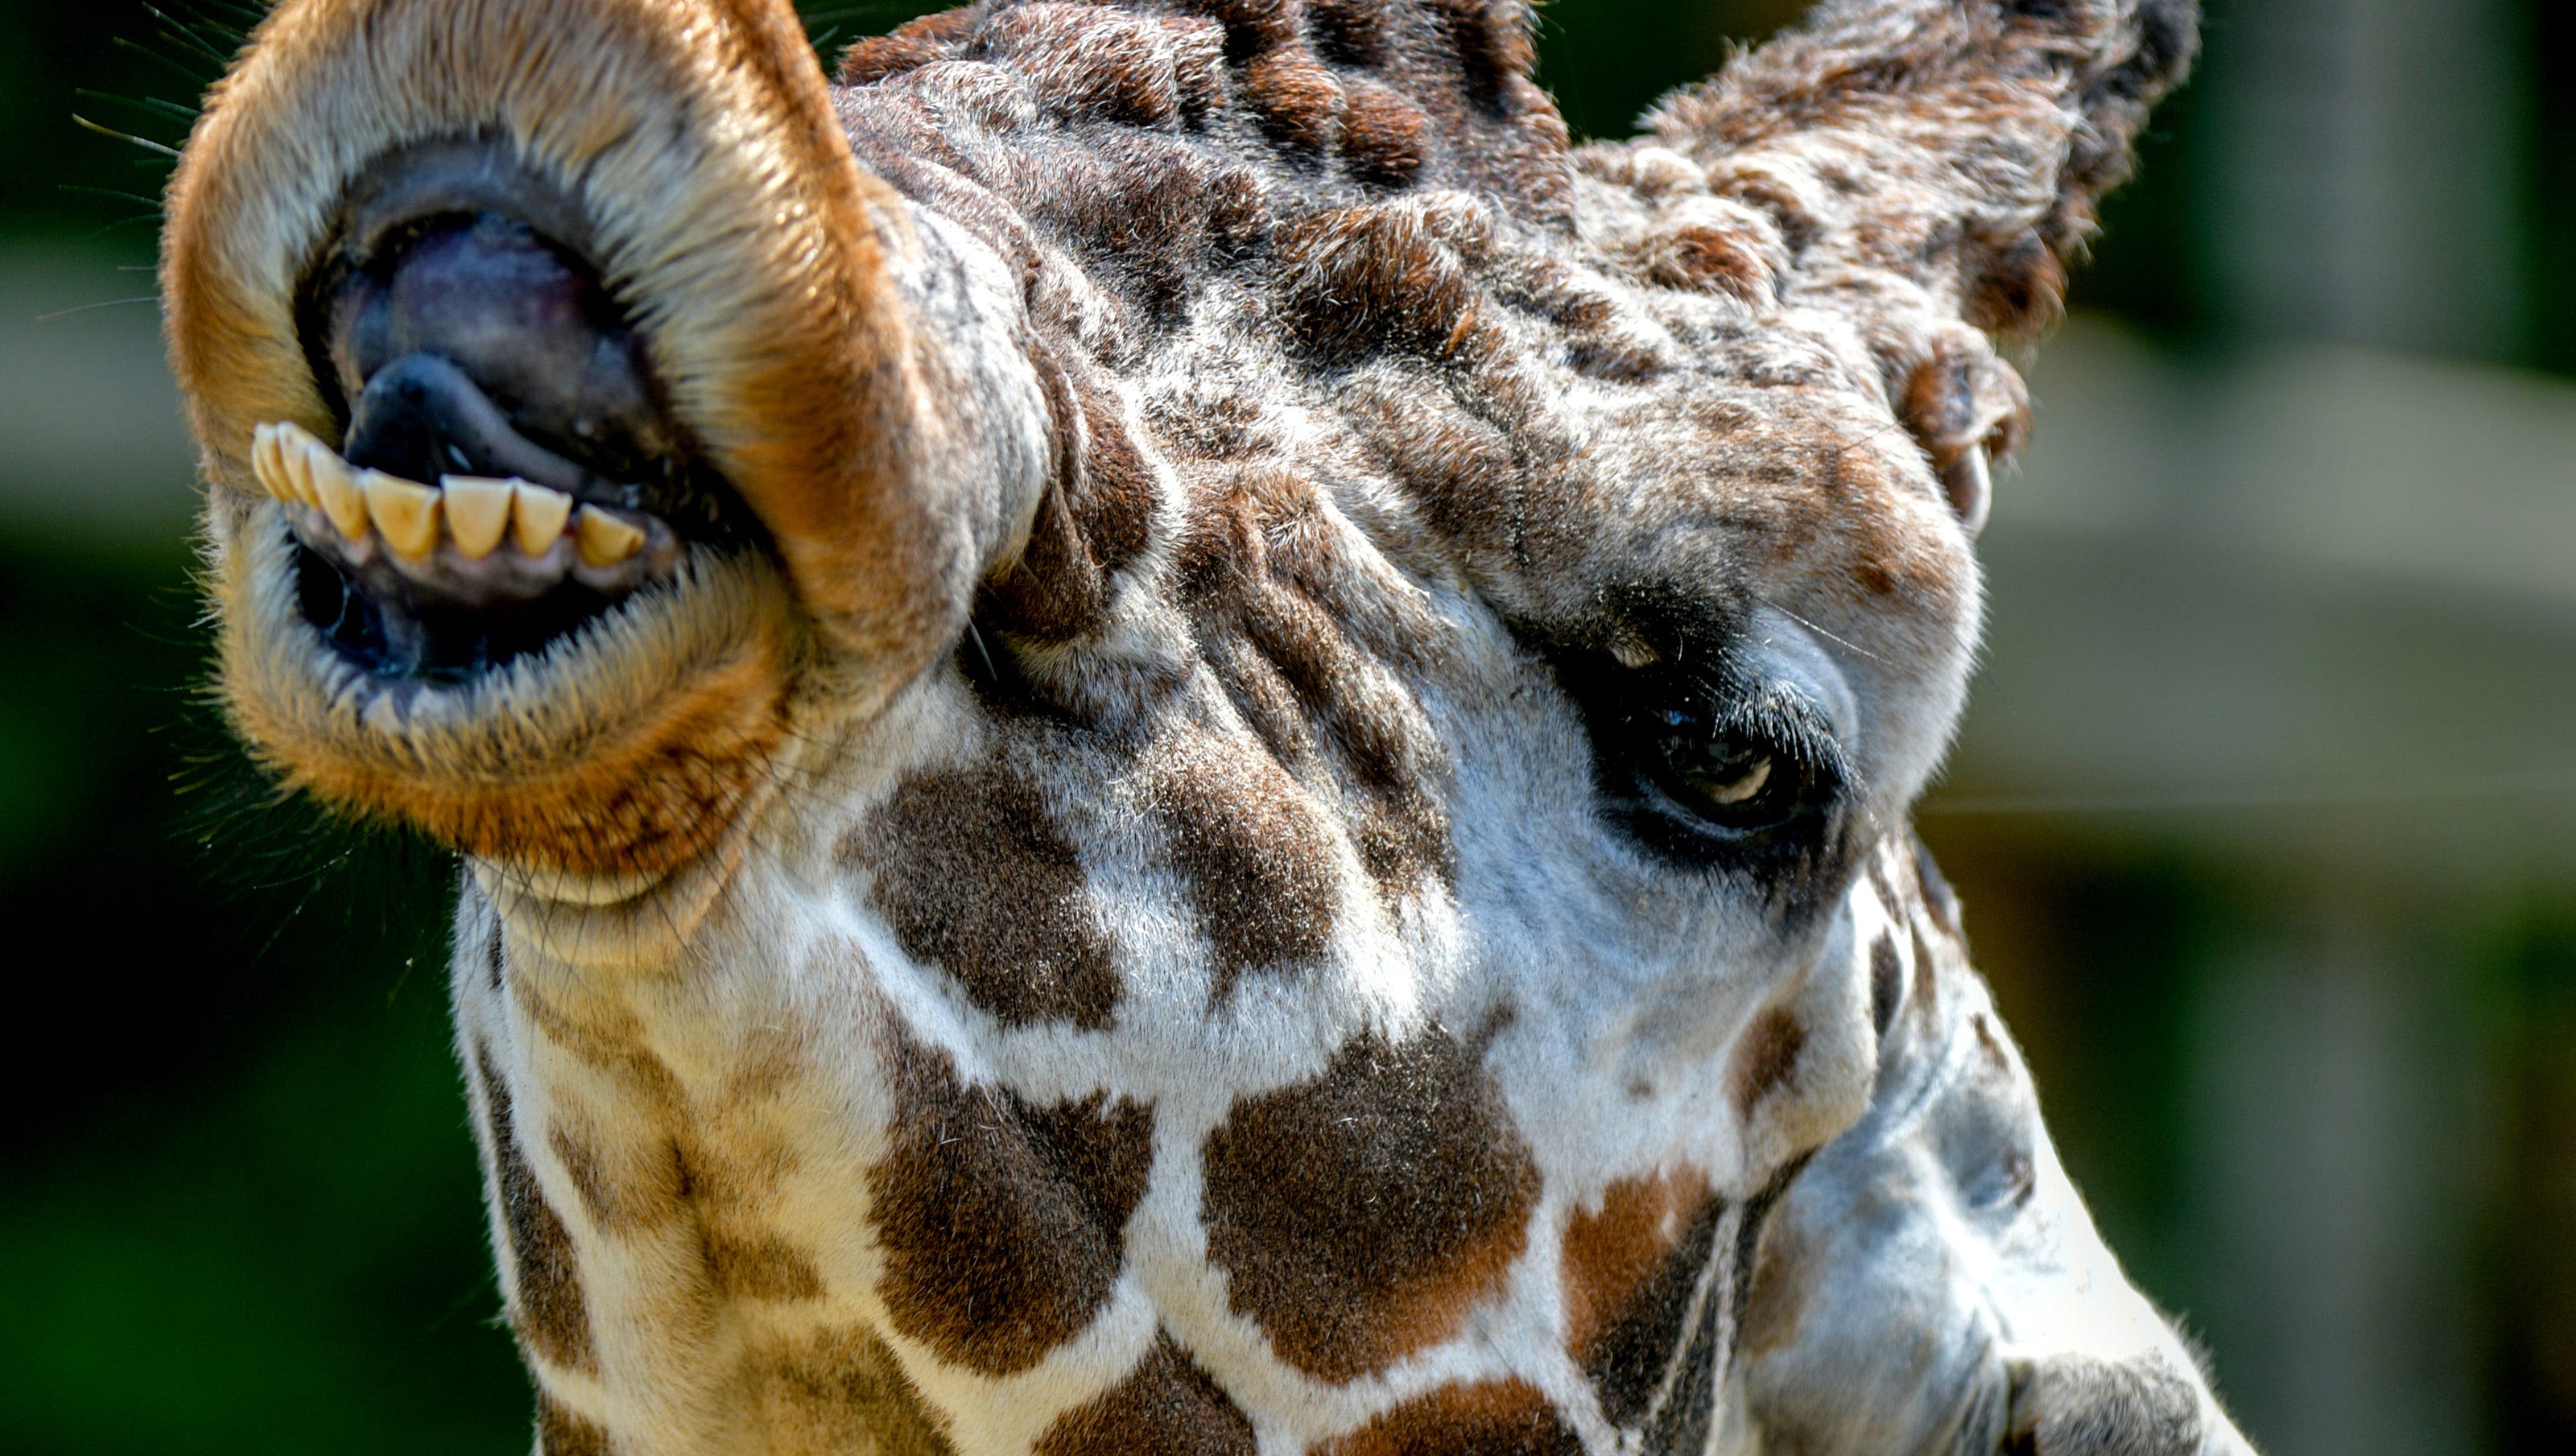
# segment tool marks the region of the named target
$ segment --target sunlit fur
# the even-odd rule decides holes
[[[350,809],[410,819],[464,851],[452,991],[507,1311],[538,1388],[538,1446],[552,1456],[851,1451],[988,1455],[2030,1451],[2056,1456],[2241,1452],[2202,1375],[2102,1250],[2055,1157],[1905,815],[1948,747],[1977,641],[1986,470],[2027,428],[2021,384],[1991,342],[2037,331],[2145,112],[2190,58],[2188,0],[1849,0],[1659,111],[1650,137],[1577,149],[1531,76],[1530,10],[1515,0],[989,1],[854,47],[828,84],[782,0],[287,0],[214,96],[174,187],[165,262],[173,350],[209,480],[209,567],[233,722],[282,776]],[[280,418],[336,438],[297,337],[292,298],[341,193],[391,148],[459,135],[495,138],[590,214],[607,283],[633,312],[677,412],[766,533],[500,672],[462,685],[376,682],[339,659],[296,609],[283,511],[248,481],[251,429]],[[1676,683],[1809,725],[1840,791],[1806,836],[1722,842],[1624,780],[1597,684]]]

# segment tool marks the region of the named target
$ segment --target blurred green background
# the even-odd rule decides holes
[[[1992,650],[1951,776],[1926,805],[1922,827],[1965,892],[1980,956],[2031,1053],[2066,1158],[2140,1282],[2190,1318],[2251,1432],[2276,1455],[2576,1451],[2576,383],[2576,9],[2550,0],[2212,0],[2201,81],[2160,116],[2065,330],[2031,371],[2042,428],[1990,531]],[[149,266],[165,155],[80,128],[73,117],[170,145],[229,43],[197,20],[242,25],[247,12],[0,0],[0,280],[0,682],[0,916],[20,930],[21,1048],[1,1065],[0,1240],[0,1454],[526,1450],[526,1394],[496,1310],[442,993],[448,861],[420,845],[352,836],[269,798],[201,701],[204,643],[188,581],[189,455],[159,354]],[[1556,0],[1545,10],[1544,69],[1580,134],[1618,135],[1649,100],[1793,16],[1787,1]],[[897,23],[917,6],[812,9],[832,44]]]

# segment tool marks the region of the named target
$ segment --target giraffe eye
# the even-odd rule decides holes
[[[1602,812],[1650,851],[1682,865],[1788,874],[1829,847],[1852,775],[1830,717],[1799,683],[1734,662],[1722,648],[1694,653],[1686,664],[1677,651],[1639,665],[1608,653],[1558,648],[1546,658],[1587,722],[1594,752],[1594,775]]]
[[[1706,827],[1733,836],[1751,835],[1786,825],[1817,801],[1818,776],[1799,752],[1753,725],[1729,723],[1701,702],[1662,706],[1640,716],[1641,758],[1651,780],[1677,806]]]

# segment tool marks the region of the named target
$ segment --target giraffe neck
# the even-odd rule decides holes
[[[1539,1442],[1528,1450],[1700,1452],[1723,1431],[1764,1228],[1814,1144],[1756,1170],[1678,1151],[1585,1176],[1524,1134],[1512,1114],[1560,1070],[1531,1055],[1535,1019],[1358,1037],[1311,1075],[1191,1101],[1176,1084],[1227,1079],[1186,1068],[1155,1096],[1109,1068],[1085,1080],[965,1032],[950,1009],[906,986],[886,927],[852,899],[732,923],[821,926],[677,975],[602,978],[549,959],[469,894],[454,987],[511,1315],[542,1387],[551,1451],[795,1451],[866,1430],[894,1448],[983,1453],[1117,1451],[1142,1422],[1200,1450],[1394,1451],[1419,1431]],[[1802,992],[1761,1007],[1714,1091],[1761,1138],[1774,1101],[1799,1114],[1798,1083],[1831,1035],[1815,1008],[1828,1001],[1884,1036],[1843,1081],[1902,1080],[1901,1057],[1938,1041],[1944,967],[1958,964],[1947,895],[1900,843],[1872,855]]]

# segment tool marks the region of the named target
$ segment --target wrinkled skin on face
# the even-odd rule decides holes
[[[1905,813],[1947,746],[1979,627],[1973,535],[2028,412],[1996,345],[2039,329],[2146,112],[2192,54],[2188,0],[1842,3],[1659,110],[1636,142],[1575,148],[1530,74],[1529,13],[1513,0],[987,1],[852,47],[829,82],[777,0],[286,0],[210,99],[173,187],[164,262],[173,356],[202,452],[223,693],[243,737],[285,780],[353,813],[413,822],[463,855],[453,995],[510,1318],[537,1383],[544,1452],[2175,1452],[2243,1450],[2183,1347],[2118,1272],[2065,1179]]]

